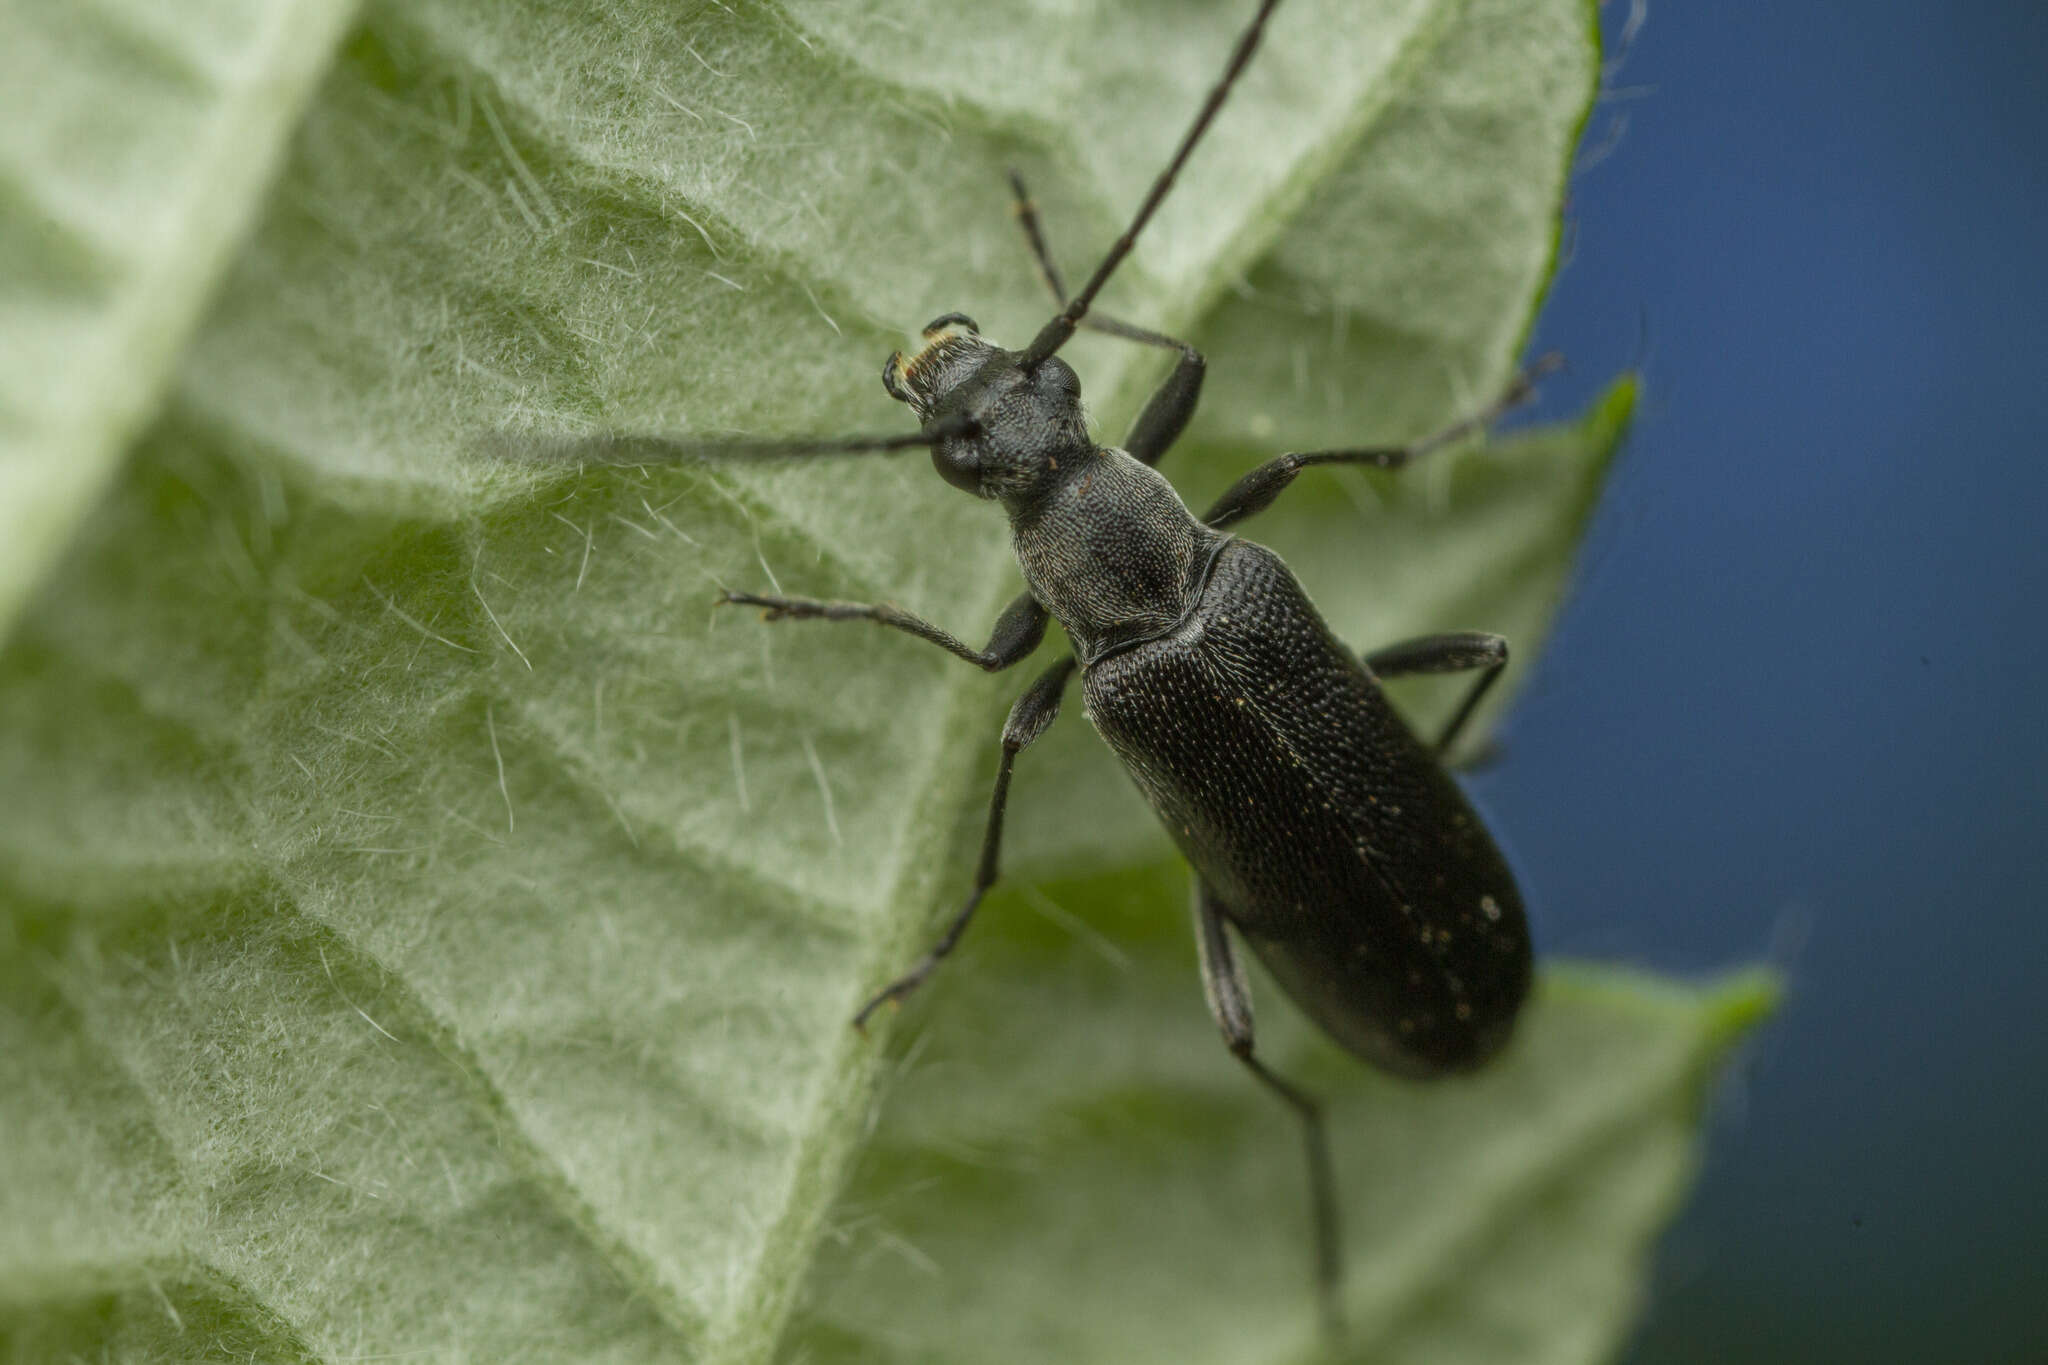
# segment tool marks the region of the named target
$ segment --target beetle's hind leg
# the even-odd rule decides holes
[[[864,1029],[867,1019],[883,1004],[899,1001],[920,985],[955,948],[983,898],[998,878],[1001,839],[1009,787],[1016,755],[1042,735],[1057,716],[1065,690],[1075,668],[1075,658],[1069,654],[1039,675],[1013,706],[1003,731],[1002,749],[974,886],[940,938],[911,968],[865,1002],[852,1020],[854,1027]]]
[[[1293,1110],[1301,1122],[1308,1164],[1317,1292],[1325,1333],[1333,1342],[1341,1336],[1341,1316],[1338,1303],[1342,1258],[1334,1176],[1320,1102],[1264,1065],[1256,1056],[1249,981],[1231,946],[1221,901],[1198,878],[1195,891],[1194,916],[1203,987],[1207,1003],[1231,1053],[1262,1083]]]

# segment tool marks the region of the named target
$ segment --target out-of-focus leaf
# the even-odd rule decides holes
[[[174,8],[140,0],[42,4],[29,0],[0,14],[0,328],[0,638],[95,502],[161,395],[204,304],[260,203],[281,153],[356,6],[353,0],[226,0]]]

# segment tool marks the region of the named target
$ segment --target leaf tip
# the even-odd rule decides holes
[[[1708,1039],[1716,1048],[1726,1048],[1756,1029],[1778,1009],[1786,992],[1785,979],[1775,968],[1754,965],[1731,973],[1709,987],[1706,1018]]]
[[[1631,425],[1641,392],[1642,381],[1639,371],[1626,371],[1616,378],[1600,396],[1583,419],[1584,429],[1596,447],[1610,451],[1617,446]]]

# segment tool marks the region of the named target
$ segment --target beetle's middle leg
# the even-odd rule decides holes
[[[1562,358],[1553,352],[1542,357],[1526,371],[1520,372],[1493,403],[1433,434],[1406,446],[1341,448],[1283,454],[1256,467],[1227,490],[1202,518],[1212,529],[1223,529],[1264,510],[1290,485],[1302,469],[1320,465],[1359,464],[1390,470],[1398,469],[1426,455],[1486,429],[1511,410],[1533,396],[1535,380],[1561,366]]]
[[[874,1011],[886,1003],[898,1001],[915,989],[954,949],[985,895],[998,878],[1000,846],[1008,793],[1016,755],[1042,735],[1057,716],[1065,690],[1077,663],[1069,654],[1041,673],[1013,706],[1003,731],[1001,753],[974,885],[938,941],[911,968],[865,1002],[851,1022],[861,1029]]]
[[[717,605],[751,605],[765,608],[765,619],[867,620],[912,634],[992,673],[1007,669],[1032,653],[1042,641],[1050,613],[1027,592],[1012,601],[1000,615],[984,648],[976,650],[955,636],[913,614],[887,603],[869,605],[726,591],[717,600]]]
[[[1327,1334],[1334,1340],[1341,1335],[1341,1317],[1338,1303],[1342,1258],[1334,1178],[1320,1102],[1266,1067],[1255,1055],[1253,1018],[1248,977],[1236,957],[1229,938],[1221,903],[1208,886],[1197,879],[1194,904],[1195,926],[1205,999],[1230,1051],[1268,1088],[1292,1109],[1301,1121],[1308,1163],[1318,1299]]]
[[[1499,678],[1510,660],[1506,638],[1486,632],[1452,632],[1415,638],[1378,649],[1364,656],[1364,662],[1374,674],[1386,678],[1417,674],[1462,672],[1475,669],[1483,670],[1433,744],[1438,757],[1447,754],[1485,696]]]
[[[1195,412],[1206,371],[1205,357],[1187,342],[1092,311],[1081,319],[1081,327],[1143,344],[1176,350],[1180,357],[1172,371],[1150,398],[1125,438],[1122,449],[1143,463],[1155,466],[1185,428]],[[1058,306],[1064,307],[1068,300],[1062,276],[1053,259],[1033,202],[1018,171],[1010,170],[1009,178],[1013,193],[1013,207],[1041,277]]]

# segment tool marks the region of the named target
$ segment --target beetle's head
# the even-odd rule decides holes
[[[1028,371],[1019,364],[1019,356],[982,338],[973,320],[957,313],[941,316],[922,330],[923,347],[912,357],[892,353],[881,374],[887,393],[912,407],[927,430],[940,421],[968,419],[966,430],[932,445],[934,466],[949,483],[982,497],[1008,500],[1025,496],[1066,458],[1092,450],[1080,403],[1078,378],[1070,366],[1054,355]]]

